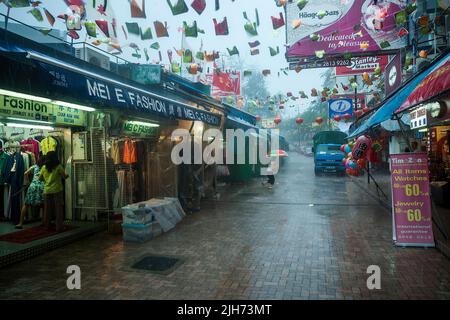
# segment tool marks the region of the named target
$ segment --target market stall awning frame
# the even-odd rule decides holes
[[[427,76],[431,74],[442,61],[447,59],[449,54],[447,53],[438,58],[433,63],[409,80],[399,89],[390,96],[385,101],[371,117],[353,132],[349,134],[349,138],[353,138],[362,134],[385,121],[393,118],[399,108],[407,99],[416,88]]]

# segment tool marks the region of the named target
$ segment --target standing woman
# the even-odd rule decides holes
[[[50,227],[51,217],[53,213],[55,213],[56,231],[59,232],[63,231],[63,219],[64,221],[63,202],[64,197],[63,192],[63,180],[68,178],[68,176],[59,162],[56,152],[51,151],[46,154],[45,163],[41,170],[40,176],[40,180],[44,182],[44,225],[48,228]]]
[[[26,171],[24,175],[26,176],[33,172],[33,177],[31,182],[28,188],[25,198],[25,203],[22,208],[19,222],[16,226],[17,229],[22,229],[25,216],[28,211],[29,207],[42,208],[44,201],[44,183],[40,179],[40,175],[41,169],[44,163],[44,157],[39,157],[36,164]]]

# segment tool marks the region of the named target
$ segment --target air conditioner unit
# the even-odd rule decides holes
[[[87,47],[83,47],[85,48],[76,48],[75,53],[76,57],[89,63],[97,66],[107,70],[110,70],[110,61],[109,57],[99,52]]]

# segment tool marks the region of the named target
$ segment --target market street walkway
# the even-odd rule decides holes
[[[0,298],[7,299],[23,298],[102,299],[369,299],[450,298],[450,261],[435,249],[409,248],[397,248],[392,245],[390,213],[367,193],[348,178],[331,176],[314,177],[312,159],[291,153],[288,163],[277,177],[276,187],[270,191],[257,180],[246,186],[233,186],[224,191],[220,199],[203,203],[201,212],[189,216],[173,230],[145,244],[124,244],[120,236],[99,234],[36,258],[0,270]],[[130,271],[130,265],[145,254],[152,254],[183,257],[184,263],[169,275],[156,275],[151,273]],[[66,288],[66,268],[70,265],[79,265],[82,272],[82,289],[71,291]],[[381,290],[367,290],[367,269],[371,264],[381,267]]]

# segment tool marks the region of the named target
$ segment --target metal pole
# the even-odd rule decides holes
[[[7,14],[5,18],[5,30],[7,30],[9,17],[10,13],[10,9],[11,9],[8,5]]]
[[[355,111],[358,109],[357,103],[358,105],[358,88],[356,85],[355,89],[355,109],[354,107]],[[355,75],[354,78],[356,84],[357,84],[357,75]]]

